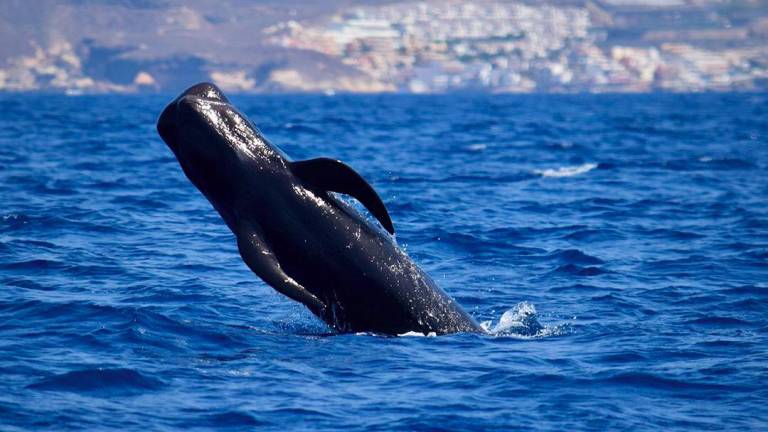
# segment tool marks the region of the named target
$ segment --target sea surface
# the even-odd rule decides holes
[[[155,119],[172,96],[100,96],[0,95],[0,430],[435,430],[636,430],[768,430],[768,94],[697,95],[441,96],[233,96],[233,100],[273,142],[295,159],[328,156],[341,159],[359,171],[380,192],[396,225],[398,243],[449,293],[490,330],[490,335],[462,334],[435,337],[335,334],[298,304],[279,295],[249,271],[239,257],[233,237],[212,207],[184,176],[174,156],[156,134]]]

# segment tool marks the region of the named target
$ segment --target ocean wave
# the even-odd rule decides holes
[[[636,389],[645,389],[667,391],[743,391],[748,389],[742,386],[734,386],[722,385],[714,383],[705,383],[679,379],[674,379],[656,374],[644,372],[622,372],[605,377],[607,378],[592,381],[591,383],[595,385],[601,385],[606,384],[618,386],[626,386]]]
[[[691,324],[706,326],[712,326],[720,328],[731,326],[753,326],[754,324],[737,318],[722,316],[711,315],[707,315],[698,318],[686,321],[686,323]]]
[[[768,99],[750,102],[738,95],[632,96],[495,96],[472,100],[339,95],[332,106],[315,97],[241,97],[275,143],[297,159],[326,155],[340,159],[361,172],[383,199],[409,252],[433,281],[483,322],[490,334],[402,337],[338,335],[304,308],[273,291],[242,263],[226,225],[190,182],[153,127],[165,96],[61,98],[54,95],[1,95],[0,142],[0,302],[0,429],[228,429],[311,427],[318,430],[465,429],[470,430],[765,429],[767,395],[760,385],[768,323],[766,209],[768,153],[749,133],[765,134]],[[680,134],[627,132],[618,127],[628,121],[642,127],[691,110],[713,126],[710,131],[695,131],[683,116]]]
[[[144,375],[136,370],[124,368],[95,368],[69,372],[49,377],[28,386],[28,388],[40,390],[98,394],[104,396],[123,396],[135,394],[141,394],[162,388],[164,384],[161,380]]]
[[[557,250],[548,255],[548,258],[556,260],[564,264],[587,265],[599,265],[604,263],[604,261],[596,257],[587,254],[577,249],[567,249],[565,250]]]
[[[663,167],[674,170],[683,171],[706,170],[747,170],[756,168],[754,163],[747,160],[736,158],[719,158],[707,156],[703,156],[696,159],[676,159],[663,162]]]
[[[194,422],[186,423],[182,425],[184,428],[195,429],[202,427],[206,427],[214,429],[230,428],[235,427],[249,427],[270,425],[270,423],[263,421],[247,412],[241,411],[229,411],[225,412],[207,415],[200,418],[194,419]]]
[[[556,169],[542,169],[544,170],[537,169],[533,172],[543,177],[553,177],[557,178],[562,177],[567,177],[574,176],[586,173],[598,167],[598,164],[594,163],[583,163],[585,164],[574,166],[570,166],[560,167]]]
[[[599,267],[591,266],[585,266],[583,267],[572,263],[568,263],[560,266],[555,269],[553,273],[560,273],[569,275],[582,276],[596,276],[604,274],[609,272],[609,271]]]

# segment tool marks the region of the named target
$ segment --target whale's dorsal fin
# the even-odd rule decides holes
[[[390,234],[394,234],[394,229],[391,219],[383,202],[373,188],[355,171],[345,164],[337,160],[328,158],[319,158],[309,160],[290,163],[294,175],[320,189],[350,195],[362,203]]]

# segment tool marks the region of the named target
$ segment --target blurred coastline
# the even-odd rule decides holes
[[[705,92],[760,91],[768,90],[768,2],[752,0],[649,0],[431,1],[409,2],[340,0],[325,2],[294,1],[224,1],[130,0],[105,3],[87,0],[35,1],[6,0],[0,4],[0,92],[113,93],[174,92],[193,82],[211,80],[229,92],[252,93],[290,92],[333,93],[431,93],[476,92],[500,93]]]

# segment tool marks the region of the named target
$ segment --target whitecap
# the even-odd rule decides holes
[[[414,331],[410,331],[402,334],[397,335],[403,337],[435,337],[437,333],[433,332],[429,332],[428,334],[425,334],[421,332]]]
[[[487,144],[477,143],[476,144],[472,144],[467,146],[466,149],[471,152],[481,152],[487,149]]]
[[[588,172],[592,170],[599,165],[595,163],[586,163],[581,165],[575,166],[559,167],[558,169],[554,169],[534,170],[534,174],[535,173],[544,177],[568,177],[581,174]]]

